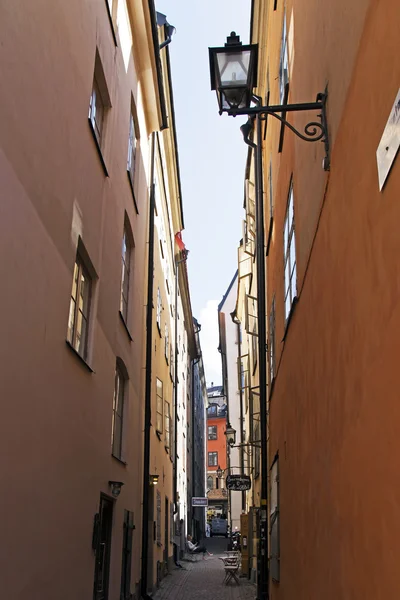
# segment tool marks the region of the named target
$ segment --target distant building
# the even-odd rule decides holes
[[[240,385],[241,346],[240,341],[240,324],[233,321],[232,317],[236,304],[238,284],[238,272],[236,272],[223,298],[218,307],[219,339],[219,350],[221,355],[223,388],[225,392],[227,407],[227,422],[237,431],[237,442],[243,442],[242,425],[245,414],[241,400],[243,391]],[[240,515],[246,507],[244,492],[228,491],[229,497],[229,523],[233,531],[240,528]],[[244,474],[245,456],[248,452],[248,448],[228,448],[227,461],[227,474]]]
[[[205,536],[206,508],[192,508],[192,497],[206,497],[206,420],[207,392],[205,375],[200,343],[200,324],[193,318],[196,339],[197,357],[192,362],[192,402],[189,406],[191,411],[188,417],[188,501],[187,505],[188,511],[188,531],[198,541]]]
[[[207,389],[208,400],[207,417],[207,476],[206,485],[208,500],[208,510],[207,517],[208,521],[214,516],[219,516],[228,517],[228,496],[225,483],[225,479],[227,464],[226,437],[225,435],[227,414],[227,409],[226,398],[223,392],[223,386],[214,386]],[[222,473],[222,477],[218,477],[218,467]]]

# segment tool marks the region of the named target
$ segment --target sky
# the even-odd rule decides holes
[[[181,178],[185,228],[181,235],[189,252],[188,269],[193,314],[201,324],[201,342],[207,385],[220,385],[222,380],[220,355],[217,350],[219,341],[217,308],[237,269],[237,250],[242,234],[244,187],[244,178],[247,149],[239,129],[246,117],[230,117],[226,114],[219,116],[216,94],[210,87],[208,47],[223,46],[230,31],[236,31],[243,43],[248,43],[250,26],[250,0],[156,0],[156,10],[166,15],[168,22],[177,29],[169,45]]]

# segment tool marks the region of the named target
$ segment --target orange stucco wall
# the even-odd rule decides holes
[[[109,598],[119,597],[120,588],[124,509],[134,512],[132,592],[140,577],[141,507],[143,407],[144,296],[132,290],[145,290],[148,196],[145,169],[148,131],[141,129],[142,145],[137,154],[135,189],[139,215],[136,211],[126,172],[131,97],[137,97],[137,79],[131,54],[127,71],[118,45],[114,41],[105,1],[27,2],[19,0],[2,3],[0,10],[1,68],[2,82],[0,93],[0,276],[2,283],[0,334],[2,416],[0,442],[2,493],[0,504],[2,517],[1,596],[10,600],[27,597],[33,600],[70,599],[83,600],[92,597],[95,561],[92,546],[93,520],[99,509],[100,492],[110,495],[109,480],[123,481],[125,485],[114,504]],[[97,273],[90,319],[90,372],[66,344],[69,306],[78,232]],[[107,122],[104,155],[109,177],[105,176],[87,120],[97,47],[102,61],[112,104]],[[124,464],[111,456],[111,430],[116,356],[124,361],[129,377],[126,396]],[[128,324],[132,338],[131,342],[119,314],[121,274],[121,248],[125,215],[131,224],[135,245]]]
[[[400,412],[398,398],[397,371],[400,352],[400,237],[397,225],[400,218],[400,164],[398,156],[382,192],[378,188],[376,150],[400,85],[398,42],[400,38],[399,4],[395,1],[360,0],[352,2],[320,3],[286,2],[286,13],[293,30],[289,102],[310,101],[328,85],[328,119],[332,155],[330,174],[322,172],[323,147],[302,142],[286,131],[282,154],[277,154],[278,124],[270,122],[265,151],[266,165],[272,155],[275,212],[271,248],[266,260],[268,313],[274,294],[276,298],[276,350],[277,372],[270,400],[270,460],[279,452],[280,534],[280,583],[271,583],[272,600],[398,598],[400,591],[398,563],[400,556],[400,491],[398,471]],[[293,175],[298,301],[285,336],[283,253],[283,228],[289,184]],[[276,12],[269,12],[271,83],[275,80],[279,58],[279,39],[284,11],[280,1]],[[308,121],[301,114],[292,118],[299,128]],[[278,102],[276,82],[271,87],[271,104]]]
[[[213,418],[207,418],[207,427],[212,426],[217,426],[217,440],[208,440],[208,428],[207,431],[207,458],[209,452],[218,452],[218,463],[221,468],[222,469],[226,469],[227,464],[226,447],[226,438],[225,434],[226,426],[226,417],[217,417]],[[217,471],[218,465],[214,467],[208,465],[208,457],[207,460],[207,471]]]

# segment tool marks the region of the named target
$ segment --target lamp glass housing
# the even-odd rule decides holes
[[[218,466],[217,472],[217,476],[220,480],[222,478],[223,472],[220,466]]]
[[[238,36],[233,37],[233,32],[225,47],[215,48],[209,48],[211,85],[211,88],[216,90],[220,111],[221,112],[242,108],[249,107],[252,99],[253,89],[256,86],[258,46],[256,44],[244,46],[241,43]]]
[[[226,437],[228,445],[234,445],[236,441],[236,431],[232,426],[228,425],[225,432]]]

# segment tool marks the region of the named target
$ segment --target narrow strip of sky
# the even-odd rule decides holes
[[[239,129],[245,118],[233,118],[226,115],[219,116],[215,92],[211,92],[209,72],[208,47],[223,46],[230,31],[237,31],[244,43],[248,43],[250,23],[250,0],[160,0],[155,7],[167,16],[168,22],[177,28],[169,47],[173,85],[185,222],[184,241],[190,252],[188,264],[193,312],[202,324],[201,340],[208,384],[221,382],[221,361],[217,350],[218,340],[217,306],[228,287],[237,267],[237,247],[242,236],[244,175],[247,150]]]

